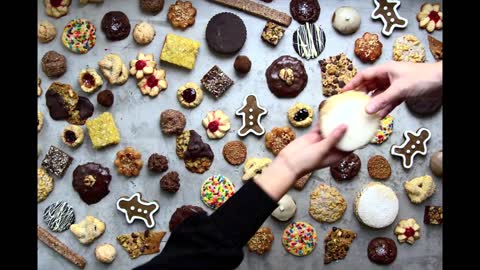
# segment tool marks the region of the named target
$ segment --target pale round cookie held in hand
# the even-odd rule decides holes
[[[305,128],[311,125],[313,121],[313,116],[314,112],[311,106],[308,105],[303,103],[297,103],[288,109],[288,119],[291,124],[295,127]]]
[[[287,252],[295,256],[307,256],[313,251],[316,246],[318,238],[315,228],[307,222],[300,221],[292,223],[286,227],[283,233],[282,238],[282,243]]]
[[[82,143],[84,139],[84,132],[81,126],[75,125],[70,125],[66,127],[65,128],[62,133],[61,136],[62,141],[68,146],[73,148],[76,147]]]
[[[201,102],[203,99],[203,90],[196,84],[192,82],[189,82],[177,89],[177,98],[180,103],[183,107],[190,108],[194,108],[198,106]]]
[[[349,152],[360,148],[369,143],[376,133],[377,129],[380,124],[380,118],[377,114],[370,115],[364,110],[372,97],[360,91],[349,91],[332,96],[320,104],[319,123],[321,133],[327,136],[336,128],[342,124],[347,124],[347,130],[342,139],[337,143],[336,147],[342,151]]]
[[[113,262],[116,257],[116,250],[114,246],[110,244],[106,243],[105,244],[101,244],[96,246],[95,251],[95,256],[97,260],[103,263],[107,263],[108,264]]]
[[[389,187],[377,182],[371,182],[364,186],[357,194],[354,204],[354,213],[360,222],[372,228],[383,228],[388,226],[394,222],[399,210],[399,201],[394,191]]]
[[[145,75],[149,75],[153,73],[157,66],[157,65],[154,59],[154,55],[152,54],[146,54],[139,52],[137,58],[138,59],[132,60],[130,62],[130,75],[135,76],[137,80],[139,80],[143,79]]]
[[[346,201],[339,191],[334,187],[329,186],[325,184],[319,184],[310,194],[310,200],[309,213],[311,217],[320,222],[332,223],[340,219],[343,215],[346,210],[347,206]]]
[[[158,95],[160,91],[164,91],[168,86],[168,84],[166,78],[166,71],[163,69],[157,69],[153,71],[153,74],[147,76],[137,83],[137,85],[143,95],[149,95],[150,97],[154,97]]]
[[[134,40],[140,45],[144,45],[148,44],[152,42],[156,34],[156,32],[152,25],[146,22],[140,22],[142,23],[138,24],[134,27],[133,36]]]
[[[68,13],[70,4],[71,4],[71,0],[44,0],[45,10],[46,14],[51,17],[58,18],[64,16]]]
[[[47,198],[49,194],[50,194],[54,187],[54,179],[41,167],[37,169],[37,203],[39,203]]]
[[[297,209],[296,204],[294,200],[290,195],[286,194],[278,201],[278,207],[272,212],[272,216],[280,221],[287,221],[291,219],[295,214]]]
[[[87,93],[92,93],[96,90],[101,86],[103,85],[103,80],[96,71],[96,70],[92,68],[88,68],[86,69],[82,69],[78,77],[78,81],[82,90]]]
[[[40,43],[47,43],[53,40],[56,36],[57,32],[55,26],[47,20],[43,20],[38,23],[37,28],[37,37]]]
[[[416,240],[420,239],[420,227],[416,220],[412,218],[408,218],[410,219],[404,219],[399,221],[398,225],[395,227],[394,234],[397,235],[397,238],[400,243],[404,243],[406,242],[411,245],[415,243]]]
[[[417,204],[421,203],[431,196],[432,196],[435,191],[436,187],[432,177],[428,175],[424,175],[426,176],[421,176],[405,182],[404,187],[407,193],[409,198],[412,203]]]
[[[104,233],[106,227],[105,223],[98,219],[92,216],[86,216],[86,218],[77,224],[73,224],[70,226],[70,230],[79,241],[83,244],[89,244],[99,237]]]
[[[43,126],[44,121],[44,117],[42,113],[39,111],[38,110],[37,117],[38,115],[37,124],[37,132],[40,132]]]
[[[335,29],[340,33],[346,35],[352,34],[356,32],[359,28],[361,23],[361,18],[359,12],[355,9],[351,7],[347,6],[343,6],[338,8],[337,8],[333,14],[332,19],[332,24]]]
[[[206,127],[207,134],[210,139],[219,139],[225,136],[225,135],[230,128],[230,122],[229,118],[224,112],[220,110],[215,110],[217,111],[212,111],[208,112],[207,116],[202,120],[202,124],[205,129]]]

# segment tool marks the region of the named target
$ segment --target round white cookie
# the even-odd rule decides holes
[[[281,221],[286,221],[290,219],[295,215],[296,211],[296,204],[292,197],[290,195],[286,194],[278,201],[278,207],[273,211],[271,215],[277,219]]]
[[[361,18],[359,12],[355,9],[351,7],[347,6],[343,6],[336,9],[332,17],[332,24],[335,29],[342,34],[346,35],[355,33],[359,29],[361,22]]]
[[[334,95],[326,100],[321,105],[319,115],[319,124],[321,133],[327,136],[337,127],[342,124],[347,124],[347,130],[344,136],[336,146],[340,150],[348,152],[353,151],[366,145],[375,135],[380,124],[380,117],[376,114],[369,115],[365,109],[371,98],[363,92],[357,91],[348,91],[341,94]]]
[[[383,228],[393,223],[399,211],[399,202],[395,193],[391,188],[377,182],[371,182],[363,187],[357,194],[354,204],[354,212],[359,221],[368,226],[374,228]]]

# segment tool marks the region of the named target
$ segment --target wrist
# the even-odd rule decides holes
[[[293,184],[297,178],[297,173],[291,169],[291,165],[283,158],[279,155],[258,177],[254,178],[254,180],[260,188],[274,200],[277,201],[288,191]]]

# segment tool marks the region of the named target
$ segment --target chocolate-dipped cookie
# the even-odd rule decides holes
[[[308,22],[312,23],[318,20],[319,15],[321,9],[318,0],[292,0],[290,3],[290,11],[293,18],[302,24]]]
[[[300,25],[298,29],[294,32],[293,37],[293,46],[298,55],[308,60],[313,59],[319,56],[323,51],[325,47],[326,39],[324,31],[318,26],[312,23],[307,23],[303,25]]]
[[[285,97],[296,97],[305,87],[308,81],[308,76],[302,62],[297,58],[285,55],[276,59],[266,70],[265,74],[268,86],[271,92],[278,97],[282,98]]]
[[[77,166],[73,173],[73,179],[72,183],[73,187],[78,193],[81,199],[86,203],[90,205],[98,202],[107,195],[109,194],[109,184],[112,178],[110,174],[110,170],[97,163],[90,162],[85,164]]]
[[[202,208],[198,206],[188,205],[184,205],[179,208],[177,208],[175,212],[172,215],[169,222],[169,226],[170,232],[173,232],[176,227],[180,224],[186,219],[193,215],[198,214],[207,214],[205,210]]]
[[[233,13],[223,12],[212,17],[208,23],[206,29],[206,39],[209,47],[216,52],[226,54],[231,54],[240,50],[243,46],[246,40],[247,35],[247,31],[242,19]]]
[[[103,16],[101,23],[101,27],[106,36],[108,40],[116,41],[125,39],[130,34],[131,26],[128,18],[126,14],[120,11],[110,11]]]

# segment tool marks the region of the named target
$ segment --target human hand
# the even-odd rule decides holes
[[[368,68],[358,73],[341,91],[355,90],[359,90],[367,92],[373,92],[372,99],[366,108],[366,112],[370,114],[378,113],[379,116],[383,118],[407,98],[428,95],[441,95],[442,88],[443,84],[442,79],[442,62],[438,62],[433,64],[425,63],[390,62],[388,63]]]

